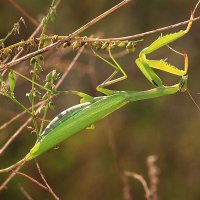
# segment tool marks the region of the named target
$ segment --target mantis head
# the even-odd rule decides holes
[[[183,75],[179,83],[179,90],[180,92],[184,92],[187,91],[187,83],[188,75],[185,75],[184,77]]]

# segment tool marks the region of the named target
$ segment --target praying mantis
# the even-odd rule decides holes
[[[108,48],[109,54],[114,64],[106,61],[110,66],[114,68],[114,72],[101,84],[96,89],[105,96],[93,97],[83,93],[77,93],[82,98],[80,104],[73,106],[63,111],[52,120],[43,132],[39,135],[35,144],[26,156],[18,162],[11,166],[0,170],[0,173],[9,172],[17,167],[22,165],[26,162],[39,156],[45,152],[71,136],[88,127],[129,103],[131,102],[155,98],[176,93],[179,91],[184,93],[187,89],[187,83],[188,57],[186,53],[184,53],[184,69],[181,70],[163,60],[148,60],[145,56],[185,35],[190,29],[192,25],[192,21],[190,21],[185,30],[180,30],[179,32],[173,33],[163,36],[161,36],[146,48],[141,51],[135,62],[143,74],[151,84],[153,84],[155,88],[149,90],[136,92],[130,91],[118,91],[106,89],[107,86],[123,80],[127,78],[127,75],[111,54],[110,48]],[[153,68],[161,70],[181,77],[180,83],[170,86],[165,86],[159,76],[154,72]],[[113,79],[113,77],[119,72],[123,73],[121,77]],[[189,19],[193,20],[193,13]],[[97,54],[95,55],[104,60],[102,57]]]

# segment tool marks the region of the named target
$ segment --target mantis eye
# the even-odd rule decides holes
[[[187,83],[188,75],[184,75],[186,76],[183,76],[179,83],[179,91],[181,92],[185,92],[187,89]]]

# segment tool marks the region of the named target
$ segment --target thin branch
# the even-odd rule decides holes
[[[11,173],[9,177],[7,177],[7,178],[0,186],[0,191],[1,191],[6,188],[7,185],[16,174],[16,172],[17,172],[21,169],[23,165],[19,166],[16,170],[15,168],[15,173]]]
[[[160,199],[158,197],[158,189],[159,177],[160,171],[156,164],[155,163],[157,160],[157,156],[155,155],[151,155],[147,157],[146,162],[147,162],[148,174],[150,182],[150,188],[151,196],[152,200],[156,200]]]
[[[122,40],[126,40],[133,39],[146,36],[147,35],[153,34],[157,32],[161,32],[166,30],[175,28],[186,24],[192,21],[195,21],[200,20],[200,16],[198,16],[191,20],[188,20],[184,21],[171,25],[160,28],[145,32],[138,34],[128,36],[113,38],[97,39],[93,39],[91,40],[102,41],[109,41],[118,40],[116,41]]]
[[[24,173],[21,173],[21,172],[16,172],[16,174],[18,174],[24,177],[25,177],[32,182],[34,183],[40,187],[43,188],[43,189],[48,190],[48,188],[33,178],[28,175]],[[14,172],[15,173],[15,172]]]
[[[73,37],[78,35],[93,25],[113,12],[114,12],[123,6],[131,1],[132,0],[124,0],[118,4],[110,9],[103,13],[97,17],[90,21],[86,24],[77,30],[73,32],[73,33],[69,35],[70,38],[74,38]]]
[[[149,189],[146,181],[143,177],[143,176],[133,172],[126,171],[125,170],[124,175],[127,176],[131,177],[137,180],[141,183],[143,187],[145,192],[145,196],[147,200],[151,200],[151,193],[150,189]]]
[[[65,37],[65,38],[47,46],[36,51],[28,54],[18,59],[12,61],[6,64],[1,67],[1,70],[4,69],[11,67],[33,57],[37,55],[45,52],[48,51],[53,48],[57,47],[70,40],[77,35],[81,33],[85,30],[90,27],[96,23],[100,20],[107,16],[118,9],[131,1],[132,0],[125,0],[110,9],[99,16],[97,16],[97,17],[86,24],[79,29],[75,31],[68,36]]]
[[[80,48],[78,52],[68,67],[65,71],[61,78],[59,80],[57,84],[56,83],[56,87],[57,89],[69,73],[76,62],[80,56],[83,51],[84,47],[83,47],[81,48]]]
[[[20,126],[17,130],[7,141],[3,146],[2,148],[1,146],[0,152],[0,156],[2,154],[9,145],[21,132],[31,121],[32,118],[31,117],[29,118],[28,119],[24,124]]]
[[[39,173],[42,179],[46,185],[50,194],[57,200],[61,199],[54,193],[54,192],[47,182],[42,172],[38,163],[36,161],[36,165]]]
[[[22,112],[18,114],[6,122],[0,126],[0,131],[5,128],[13,122],[27,113],[26,111],[22,111]],[[45,102],[43,100],[42,102],[38,102],[37,105],[36,103],[34,107],[36,108],[42,104],[43,103]],[[32,108],[30,107],[26,109],[30,110]]]
[[[28,200],[33,200],[33,199],[29,194],[24,188],[24,187],[21,186],[23,185],[19,185],[19,187],[21,191]]]
[[[187,89],[187,92],[190,98],[194,104],[197,108],[200,113],[200,106],[198,105],[193,97],[189,91]]]
[[[200,20],[200,16],[197,17],[191,20],[187,20],[176,24],[160,28],[145,32],[142,33],[129,36],[122,37],[116,38],[97,39],[94,38],[90,39],[85,40],[87,41],[106,41],[121,40],[136,39],[134,38],[144,37],[144,36],[158,32],[159,32],[170,29],[187,24],[188,23],[191,21],[195,21]],[[27,60],[28,59],[37,55],[45,52],[48,51],[53,48],[57,47],[70,40],[72,35],[72,34],[69,36],[68,36],[64,39],[58,41],[50,45],[36,51],[28,54],[14,61],[12,61],[4,65],[0,68],[1,70],[7,68],[11,67],[22,62]]]
[[[5,128],[17,119],[24,115],[25,113],[26,115],[26,111],[24,111],[16,115],[8,121],[3,124],[0,126],[0,130],[4,129]]]
[[[41,30],[43,22],[42,24],[42,20],[41,23],[37,26],[36,30],[32,33],[28,40],[28,41],[35,37],[36,34]],[[12,60],[11,62],[15,61],[21,54],[23,52],[23,48]],[[57,8],[61,2],[61,0],[59,0],[55,3],[57,4],[53,7]]]

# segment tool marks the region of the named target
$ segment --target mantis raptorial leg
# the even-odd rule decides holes
[[[152,68],[158,69],[167,72],[178,76],[182,76],[186,75],[188,68],[188,57],[186,53],[184,53],[184,59],[185,61],[184,70],[181,70],[172,65],[168,64],[166,61],[162,60],[147,60],[146,55],[151,53],[164,46],[178,39],[186,34],[190,29],[192,25],[192,21],[190,23],[189,21],[187,28],[184,30],[180,30],[179,32],[173,33],[163,36],[161,36],[156,40],[149,46],[141,51],[139,55],[139,58],[135,61],[137,65],[146,78],[155,86],[157,87],[159,86],[163,86],[163,84],[161,80],[158,75],[154,72]],[[194,18],[194,11],[191,15],[190,19],[192,20]]]
[[[169,44],[183,36],[189,31],[192,25],[192,21],[190,22],[189,22],[186,29],[184,30],[180,30],[179,32],[173,33],[167,35],[161,36],[146,48],[141,51],[139,55],[139,58],[136,59],[136,64],[141,71],[144,75],[153,85],[157,87],[164,86],[159,76],[154,72],[153,68],[161,70],[177,76],[185,76],[187,72],[188,68],[188,57],[186,53],[184,51],[183,57],[184,55],[184,69],[182,70],[174,66],[169,64],[164,60],[147,60],[146,55],[151,53],[159,49],[160,48]],[[112,59],[113,63],[110,62],[95,52],[93,51],[95,55],[105,62],[110,66],[114,68],[114,72],[101,84],[97,87],[97,90],[105,94],[110,94],[108,89],[103,88],[107,86],[123,80],[127,78],[127,76],[124,70],[114,58],[111,52],[111,50],[108,46],[108,50],[110,58]],[[122,76],[118,78],[114,79],[112,78],[120,71],[122,74]],[[194,17],[194,12],[193,12],[190,17],[191,21]]]

